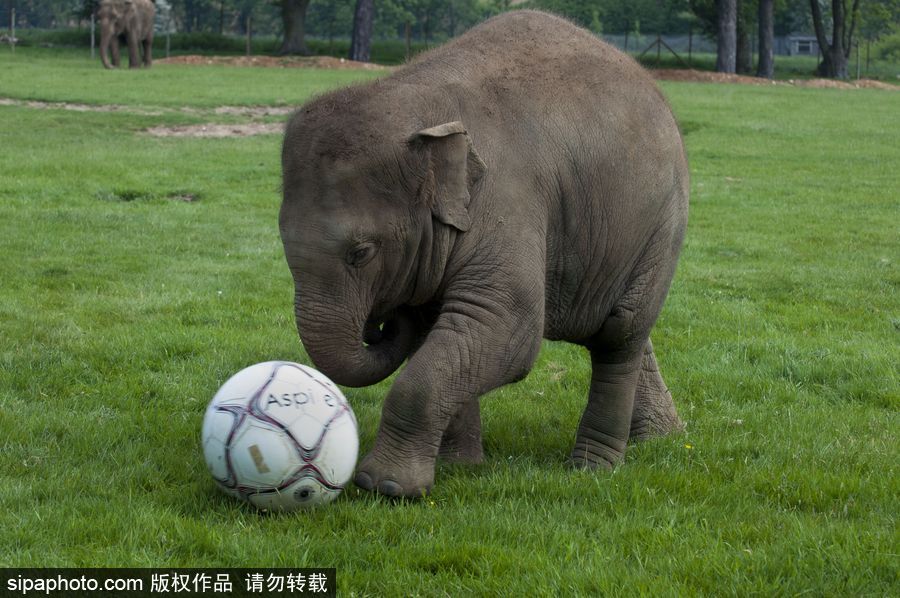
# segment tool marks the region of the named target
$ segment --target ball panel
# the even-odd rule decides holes
[[[323,440],[321,448],[316,460],[320,470],[325,478],[335,486],[345,486],[350,479],[355,469],[358,455],[359,443],[358,434],[354,419],[350,417],[350,412],[346,412],[343,417],[333,422]]]
[[[261,488],[275,488],[281,485],[297,467],[299,457],[295,448],[283,431],[268,424],[247,417],[229,446],[229,458],[240,485]]]
[[[214,405],[210,405],[204,415],[203,425],[201,434],[204,439],[211,438],[215,438],[224,443],[227,439],[235,423],[236,418],[234,414],[227,411],[221,411]]]
[[[340,490],[333,490],[325,487],[311,479],[303,479],[282,490],[271,492],[251,494],[247,497],[248,502],[263,510],[284,511],[291,511],[301,508],[306,508],[331,502],[340,494]]]
[[[256,364],[243,369],[236,373],[223,384],[212,399],[213,404],[236,403],[244,404],[259,390],[264,386],[279,367],[281,362],[271,361]]]
[[[215,436],[208,436],[204,441],[203,445],[204,459],[211,474],[216,481],[221,483],[228,481],[229,476],[225,454],[225,444]]]

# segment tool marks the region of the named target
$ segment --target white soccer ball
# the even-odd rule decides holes
[[[247,501],[260,509],[287,511],[329,502],[338,496],[352,475],[357,460],[359,443],[356,419],[348,402],[336,385],[318,371],[297,363],[273,361],[256,364],[241,370],[222,385],[206,409],[202,429],[203,452],[208,468],[220,488],[228,494]]]

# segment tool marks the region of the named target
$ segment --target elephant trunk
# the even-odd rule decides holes
[[[298,290],[295,302],[296,321],[300,337],[308,354],[317,368],[338,384],[355,387],[367,386],[381,381],[396,370],[412,350],[417,333],[413,318],[403,310],[397,310],[382,316],[372,316],[370,304],[348,309],[352,303],[334,298],[328,301],[310,299]]]
[[[116,68],[111,63],[108,56],[110,45],[112,41],[112,35],[107,30],[108,28],[105,24],[101,24],[100,54],[101,62],[106,69]]]

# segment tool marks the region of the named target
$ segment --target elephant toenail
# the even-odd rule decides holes
[[[374,484],[371,478],[367,473],[363,472],[358,472],[355,477],[354,480],[355,485],[365,490],[370,491],[374,489]]]
[[[400,497],[404,494],[401,486],[396,482],[389,480],[382,480],[378,486],[378,492],[383,495],[393,497]]]

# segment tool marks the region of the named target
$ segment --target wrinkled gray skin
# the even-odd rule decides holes
[[[686,225],[688,205],[688,169],[679,132],[669,107],[648,75],[629,58],[566,21],[540,12],[522,11],[496,17],[378,81],[337,91],[310,102],[290,119],[283,145],[283,198],[280,227],[285,253],[296,284],[295,308],[299,334],[314,365],[338,383],[353,386],[374,384],[408,361],[386,397],[375,446],[358,467],[355,484],[391,496],[419,496],[431,489],[437,456],[472,462],[482,459],[479,395],[524,377],[533,365],[543,338],[567,340],[588,348],[594,369],[587,403],[570,458],[577,466],[609,468],[622,460],[628,439],[671,431],[681,425],[658,369],[649,336],[672,280]]]
[[[152,63],[152,45],[154,29],[155,5],[151,0],[101,0],[97,13],[101,35],[100,44],[100,55],[103,66],[108,69],[117,68],[120,63],[119,43],[121,38],[127,43],[129,57],[129,68],[137,68],[142,65],[149,68]]]

